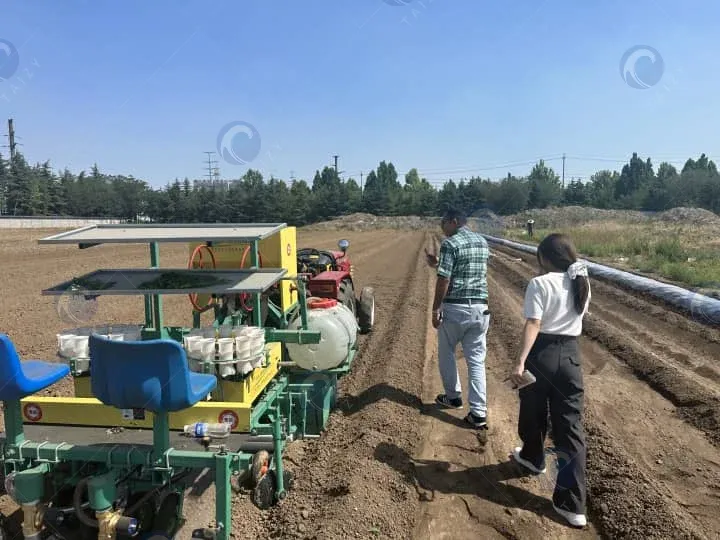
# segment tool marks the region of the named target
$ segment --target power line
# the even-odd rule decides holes
[[[203,176],[207,177],[210,182],[219,180],[219,167],[217,167],[218,162],[216,160],[212,160],[212,155],[216,153],[212,151],[205,151],[208,157],[207,164],[207,174]]]

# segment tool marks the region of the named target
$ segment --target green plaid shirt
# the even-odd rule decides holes
[[[461,227],[454,235],[444,239],[441,245],[437,275],[446,278],[450,281],[446,298],[453,299],[488,299],[487,279],[487,262],[489,254],[488,246],[484,237],[466,227]]]

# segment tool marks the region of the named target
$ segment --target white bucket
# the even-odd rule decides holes
[[[235,338],[235,345],[238,359],[242,358],[246,358],[250,354],[252,346],[252,342],[243,336],[241,337]]]
[[[253,367],[251,362],[249,361],[239,361],[241,362],[237,362],[236,366],[237,372],[244,376],[253,371]]]
[[[255,355],[252,359],[251,361],[253,368],[259,368],[263,367],[264,362],[265,358],[264,355]]]
[[[233,361],[235,339],[227,337],[229,338],[221,338],[217,341],[218,345],[218,353],[220,361]]]
[[[199,357],[204,361],[209,362],[214,361],[215,357],[216,347],[216,342],[214,338],[204,338],[199,341],[198,349]]]
[[[265,335],[265,331],[263,328],[255,327],[249,327],[247,331],[246,330],[246,335],[251,339],[260,339],[260,338],[264,340]]]
[[[76,334],[57,334],[58,347],[58,351],[61,356],[66,357],[72,357],[74,353]]]
[[[78,358],[89,358],[89,336],[74,336],[73,340],[72,345],[71,355]]]
[[[224,378],[231,376],[236,374],[236,368],[234,362],[226,362],[224,363],[218,363],[217,365],[220,376]]]
[[[185,336],[183,339],[184,343],[184,347],[189,355],[191,355],[198,352],[200,344],[204,338],[198,335],[192,336]]]

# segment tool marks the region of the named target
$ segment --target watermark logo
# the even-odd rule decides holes
[[[392,6],[406,6],[412,3],[415,0],[381,0],[386,4]]]
[[[18,50],[10,41],[0,38],[0,82],[10,79],[18,70],[20,60]]]
[[[693,320],[700,323],[714,326],[716,325],[720,325],[720,300],[709,297],[699,293],[694,293],[690,302],[690,313]]]
[[[59,317],[64,323],[72,325],[82,325],[94,318],[98,310],[97,298],[84,296],[82,289],[66,292],[56,298],[55,307],[57,313]]]
[[[626,84],[632,88],[639,89],[647,89],[656,85],[662,79],[665,69],[664,61],[659,52],[653,47],[645,45],[636,45],[625,52],[622,57],[620,63],[620,74]]]
[[[217,138],[217,151],[224,161],[233,165],[246,165],[254,160],[259,154],[261,147],[261,138],[259,133],[255,127],[247,122],[241,121],[236,121],[225,125],[220,131]]]
[[[160,532],[151,532],[141,536],[141,540],[172,540],[171,537],[164,533]]]

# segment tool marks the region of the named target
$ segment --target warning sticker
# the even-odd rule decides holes
[[[36,422],[42,419],[42,410],[37,404],[30,403],[25,404],[23,409],[25,417],[32,422]]]
[[[239,419],[237,415],[234,411],[230,410],[225,410],[220,413],[218,419],[220,423],[230,424],[232,429],[236,429],[239,423]]]
[[[139,420],[145,420],[145,413],[144,409],[121,409],[122,418],[126,421]]]
[[[288,256],[291,255],[292,249],[291,245],[289,242],[287,245],[286,251]]]

